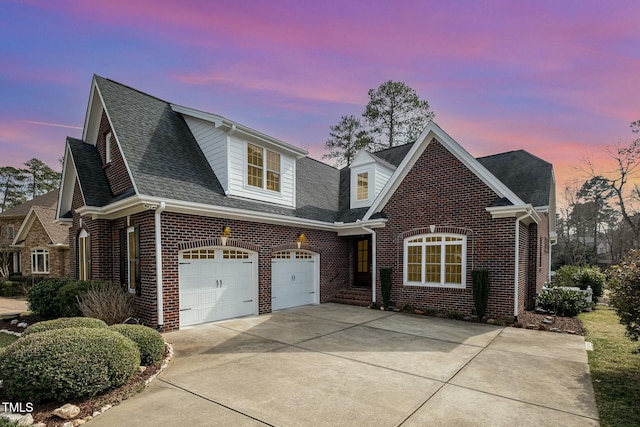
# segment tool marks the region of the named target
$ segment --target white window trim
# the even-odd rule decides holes
[[[50,263],[49,250],[42,248],[34,248],[31,252],[31,270],[32,274],[50,274]],[[38,255],[42,255],[43,257],[44,266],[40,266],[38,262]]]
[[[371,205],[375,197],[375,181],[376,177],[375,172],[375,168],[370,165],[355,167],[350,171],[350,208],[356,208],[367,207]],[[368,185],[367,198],[358,200],[358,175],[367,173]]]
[[[356,174],[356,201],[361,202],[369,200],[369,190],[370,186],[369,177],[369,173],[368,171],[364,171]],[[360,188],[359,184],[360,182],[359,180],[361,175],[364,175],[366,179],[366,197],[364,198],[360,198]]]
[[[265,147],[249,142],[245,142],[244,147],[244,177],[243,175],[244,188],[251,191],[262,191],[271,194],[282,194],[283,181],[282,166],[282,162],[283,158],[282,154],[276,151],[266,149]],[[248,161],[248,148],[249,144],[262,150],[262,159],[263,163],[262,170],[262,187],[254,186],[249,184],[248,173],[249,164]],[[272,170],[268,170],[267,163],[267,152],[273,153],[279,156],[280,164],[280,168],[278,172],[280,178],[278,191],[269,189],[267,187],[267,172],[269,171],[276,172]]]
[[[403,244],[403,281],[405,286],[433,287],[442,288],[451,288],[464,289],[466,285],[467,241],[467,235],[448,233],[432,233],[430,234],[415,235],[405,238]],[[441,259],[440,263],[441,269],[440,282],[427,282],[423,280],[426,278],[425,265],[425,246],[429,246],[425,242],[409,245],[409,241],[424,237],[442,237],[440,244],[442,248],[440,255]],[[462,252],[462,283],[449,283],[445,282],[446,276],[444,269],[446,252],[443,247],[447,245],[445,239],[447,237],[461,238]],[[422,272],[421,277],[424,279],[420,282],[408,282],[408,250],[409,246],[422,246]],[[458,242],[452,242],[448,244],[461,244]]]
[[[112,159],[111,151],[112,149],[112,142],[113,144],[112,137],[112,133],[108,132],[105,137],[105,163],[107,164],[111,163]]]

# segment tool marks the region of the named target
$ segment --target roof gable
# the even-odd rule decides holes
[[[14,239],[13,244],[18,245],[22,243],[27,237],[32,227],[36,220],[40,222],[48,236],[51,244],[61,246],[68,246],[68,227],[66,226],[55,223],[56,215],[56,207],[51,208],[47,208],[39,206],[33,206],[23,221]]]
[[[385,187],[373,203],[365,215],[363,220],[368,220],[377,212],[382,209],[396,190],[401,184],[403,180],[417,161],[422,153],[434,138],[438,141],[501,198],[507,199],[513,205],[521,205],[525,204],[515,193],[493,175],[459,144],[433,121],[429,121],[423,132],[417,140],[409,149]],[[400,149],[394,154],[401,154]]]

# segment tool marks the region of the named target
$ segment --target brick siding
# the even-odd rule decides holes
[[[103,112],[100,125],[96,146],[99,153],[110,188],[115,197],[133,187],[132,182],[125,164],[125,162],[109,123],[106,113]],[[108,132],[112,132],[111,145],[111,162],[106,163],[106,136]]]

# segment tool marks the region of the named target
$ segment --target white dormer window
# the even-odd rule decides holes
[[[280,180],[281,174],[280,163],[280,154],[264,149],[261,147],[248,143],[247,146],[247,185],[255,187],[262,188],[273,191],[280,192]]]
[[[367,200],[369,197],[368,173],[367,172],[357,174],[357,201]]]
[[[108,132],[105,137],[105,163],[111,163],[112,159],[112,133]]]

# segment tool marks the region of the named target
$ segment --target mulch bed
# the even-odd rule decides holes
[[[34,404],[34,409],[32,413],[35,423],[41,422],[45,423],[48,427],[60,426],[69,420],[63,420],[52,414],[52,411],[66,403],[70,403],[79,407],[81,411],[79,415],[74,420],[81,419],[91,416],[97,411],[99,411],[107,405],[115,405],[139,392],[145,388],[145,384],[148,379],[159,372],[161,368],[162,361],[149,367],[143,372],[139,372],[125,384],[120,387],[108,390],[104,393],[98,396],[81,400],[71,400],[67,402],[44,402]],[[23,332],[25,328],[20,328],[16,325],[12,325],[10,320],[0,319],[0,330],[4,329],[17,332]],[[38,319],[32,315],[21,315],[18,320],[30,324],[37,323]],[[11,401],[0,387],[0,401],[6,402]],[[163,360],[168,357],[168,348],[165,348],[165,352]]]
[[[552,314],[545,314],[532,311],[526,311],[519,313],[518,320],[519,321],[511,326],[516,327],[560,333],[565,333],[584,336],[586,333],[581,321],[576,317],[565,317],[555,316]],[[543,323],[544,318],[551,318],[551,323],[547,324]],[[557,332],[554,328],[558,329]]]

